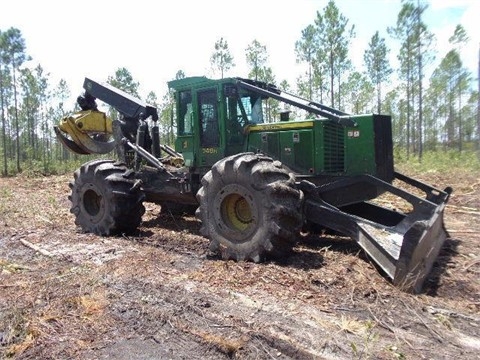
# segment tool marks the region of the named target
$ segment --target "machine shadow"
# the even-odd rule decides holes
[[[457,249],[462,240],[448,237],[445,241],[436,260],[433,265],[430,275],[425,282],[424,287],[423,293],[430,296],[437,296],[439,287],[441,286],[441,281],[443,276],[446,276],[446,271],[451,263],[453,258],[459,254]]]
[[[337,234],[325,233],[302,233],[298,238],[297,244],[293,249],[291,254],[285,258],[274,260],[278,265],[300,269],[306,271],[321,268],[325,263],[323,253],[326,250],[344,254],[353,254],[366,261],[370,261],[363,252],[356,242],[349,238]]]
[[[161,213],[156,216],[148,220],[142,222],[140,233],[144,236],[150,236],[155,233],[150,229],[164,229],[174,231],[187,231],[194,235],[201,235],[200,232],[201,225],[200,221],[196,219],[194,215],[188,215],[188,214],[184,216],[174,215],[167,213]]]
[[[325,265],[325,260],[323,254],[326,250],[341,254],[351,254],[375,267],[381,276],[390,281],[380,268],[353,239],[331,232],[324,231],[320,232],[313,232],[301,233],[293,250],[281,258],[268,258],[264,261],[283,267],[293,268],[305,271],[318,269]],[[162,241],[170,242],[164,238],[153,240],[157,233],[154,229],[161,229],[198,236],[200,236],[201,222],[193,215],[186,214],[181,216],[166,212],[143,222],[138,234],[140,238],[149,239],[145,241],[139,241],[152,246],[163,246],[158,242]],[[461,240],[453,238],[447,238],[434,265],[424,285],[423,293],[430,296],[436,296],[442,280],[449,263],[458,254],[457,249]],[[192,244],[192,248],[204,255],[205,260],[215,261],[222,260],[221,255],[212,253],[208,249],[208,240],[206,239],[200,243]]]
[[[302,235],[291,256],[277,263],[285,266],[298,268],[304,270],[308,270],[318,268],[325,262],[314,258],[322,258],[322,249],[344,254],[353,254],[361,260],[371,264],[383,278],[390,282],[391,280],[378,265],[354,240],[343,236],[326,233],[312,234],[308,233]],[[442,278],[445,274],[453,258],[458,255],[457,249],[462,240],[448,237],[445,241],[435,262],[424,284],[421,293],[430,296],[437,296],[438,290],[441,285]]]

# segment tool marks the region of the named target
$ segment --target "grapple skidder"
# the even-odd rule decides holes
[[[111,86],[86,78],[84,84],[85,94],[77,99],[82,110],[63,119],[55,130],[60,141],[73,152],[81,154],[104,154],[112,152],[112,160],[96,160],[88,162],[75,171],[71,186],[71,211],[82,230],[101,235],[110,235],[135,232],[145,211],[144,201],[160,204],[162,211],[196,214],[202,224],[201,233],[210,240],[210,249],[226,259],[260,261],[268,257],[286,257],[295,244],[300,231],[317,227],[328,229],[353,238],[396,286],[406,291],[419,292],[432,267],[447,236],[442,215],[452,189],[441,190],[394,171],[391,120],[389,116],[373,114],[351,115],[280,90],[271,84],[240,78],[214,80],[203,77],[190,77],[168,82],[175,99],[174,118],[171,123],[177,128],[174,148],[160,142],[157,109]],[[97,99],[113,107],[120,117],[113,121],[97,108]],[[405,210],[391,209],[378,199],[388,195],[406,204]],[[270,119],[266,109],[273,106],[278,109]]]

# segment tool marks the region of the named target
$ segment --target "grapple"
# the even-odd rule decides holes
[[[57,138],[61,141],[63,145],[71,151],[78,154],[103,154],[108,153],[115,148],[116,142],[111,138],[112,130],[112,120],[107,117],[105,113],[95,110],[83,110],[62,119],[59,125],[54,127]]]

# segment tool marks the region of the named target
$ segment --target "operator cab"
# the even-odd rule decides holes
[[[182,154],[185,160],[185,165],[189,167],[193,166],[209,168],[217,161],[229,155],[235,154],[243,151],[245,143],[246,135],[244,130],[247,125],[262,124],[264,120],[262,101],[265,97],[247,89],[242,88],[237,85],[238,79],[230,78],[219,80],[212,80],[205,77],[191,77],[170,81],[169,87],[175,90],[177,137],[175,144],[175,149]]]

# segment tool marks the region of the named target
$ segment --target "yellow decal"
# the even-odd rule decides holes
[[[202,153],[207,154],[217,154],[218,152],[218,148],[202,148]]]
[[[313,121],[306,121],[302,122],[285,122],[265,124],[251,125],[248,126],[245,131],[247,132],[253,132],[273,130],[289,130],[293,129],[312,128],[313,126]]]

